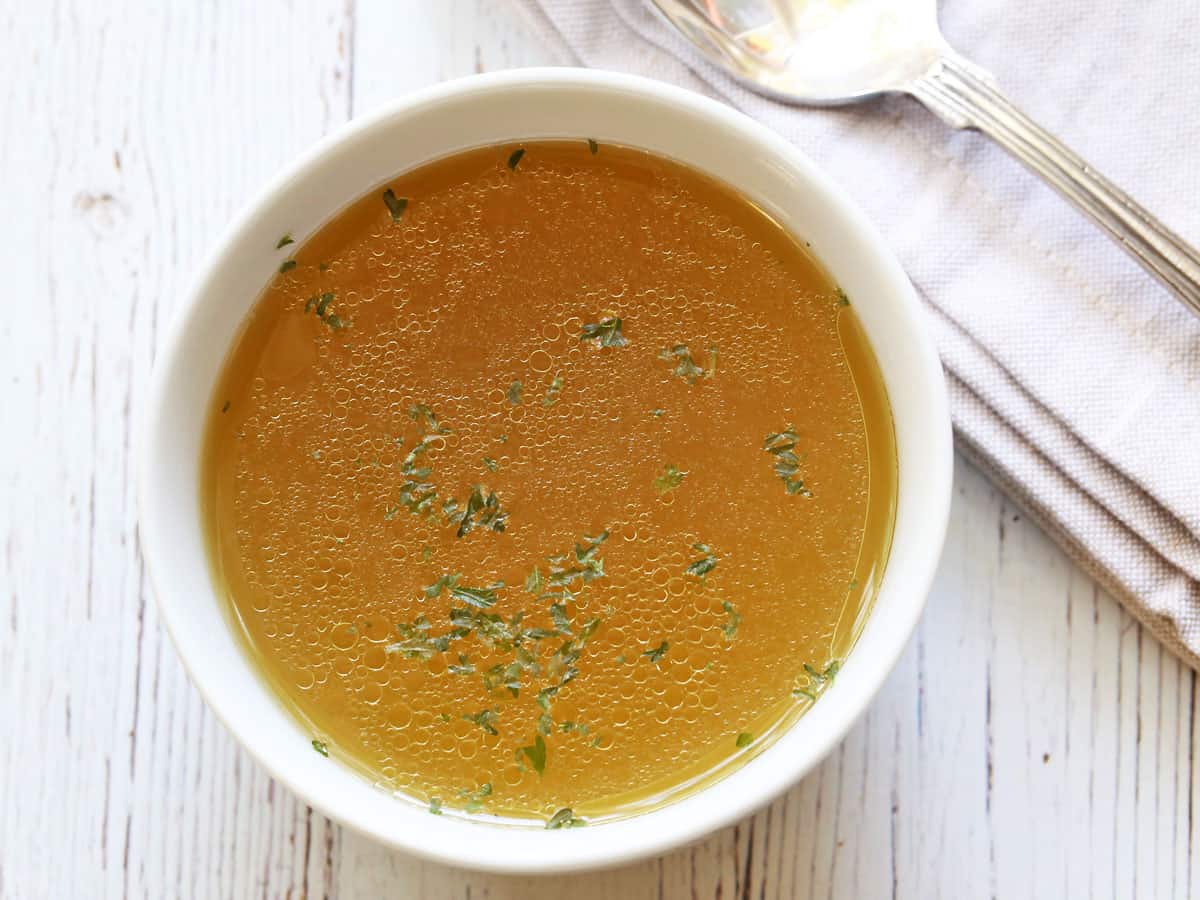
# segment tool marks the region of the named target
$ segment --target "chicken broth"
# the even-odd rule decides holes
[[[685,166],[636,150],[581,139],[473,149],[415,169],[351,204],[299,246],[280,238],[279,271],[253,308],[215,387],[203,458],[203,509],[216,577],[256,664],[312,736],[313,751],[354,765],[381,786],[444,813],[494,815],[561,827],[647,810],[722,775],[766,745],[818,699],[856,638],[886,560],[894,517],[896,465],[892,420],[881,378],[848,299],[792,236],[746,198]]]

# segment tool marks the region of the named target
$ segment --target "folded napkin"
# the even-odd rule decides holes
[[[626,71],[678,84],[735,106],[787,137],[841,184],[878,224],[924,300],[946,371],[958,447],[981,466],[1077,560],[1165,643],[1195,668],[1200,663],[1200,322],[1060,198],[979,134],[953,131],[908,98],[892,97],[828,111],[790,107],[761,98],[705,61],[641,0],[516,0],[560,62]],[[1179,0],[1150,4],[1096,4],[1088,0],[1033,0],[1018,5],[996,2],[945,4],[942,31],[962,53],[992,71],[1012,99],[1195,245],[1200,239],[1200,77],[1200,4]]]

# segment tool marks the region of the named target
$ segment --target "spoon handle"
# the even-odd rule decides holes
[[[1087,215],[1196,314],[1200,315],[1200,254],[1127,195],[1054,137],[1017,109],[994,85],[993,76],[955,53],[947,52],[922,76],[909,85],[909,92],[955,128],[974,128],[989,136]]]

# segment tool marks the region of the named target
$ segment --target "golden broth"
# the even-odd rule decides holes
[[[569,823],[637,812],[720,775],[758,750],[814,701],[855,639],[889,548],[897,478],[892,422],[880,376],[847,299],[790,236],[745,197],[683,166],[632,149],[558,140],[473,150],[421,167],[354,202],[299,248],[280,248],[281,271],[256,304],[217,385],[203,460],[203,501],[217,577],[263,675],[312,732],[314,750],[347,760],[385,787],[442,809]]]

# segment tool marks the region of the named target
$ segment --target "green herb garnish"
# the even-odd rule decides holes
[[[767,435],[762,448],[774,458],[774,471],[784,483],[788,495],[798,495],[811,498],[813,494],[805,485],[799,474],[800,459],[794,451],[800,436],[789,428],[781,432]]]
[[[429,812],[435,815],[441,815],[443,807],[442,800],[438,797],[434,796],[429,799]]]
[[[319,295],[314,295],[307,300],[304,308],[304,312],[315,311],[316,315],[331,328],[335,330],[345,327],[347,323],[328,310],[335,297],[333,292],[326,292]]]
[[[430,659],[435,653],[444,652],[448,649],[453,633],[434,636],[430,634],[431,624],[428,618],[422,615],[415,619],[410,623],[398,623],[395,627],[399,640],[384,647],[386,653],[399,653],[408,658]]]
[[[742,618],[730,601],[723,601],[722,606],[729,618],[722,630],[726,640],[731,640],[735,637]]]
[[[508,159],[507,163],[509,170],[515,170],[525,153],[525,148],[518,148],[512,152]]]
[[[709,348],[709,365],[705,367],[700,366],[689,351],[688,344],[676,344],[669,348],[662,349],[658,355],[659,359],[675,364],[672,372],[675,376],[685,379],[690,384],[695,384],[698,380],[711,378],[715,374],[717,357],[717,348]]]
[[[687,473],[679,470],[674,464],[666,464],[661,475],[657,476],[654,480],[654,485],[659,494],[664,494],[680,486]]]
[[[408,411],[409,418],[422,425],[429,434],[447,434],[452,433],[441,425],[435,413],[428,405],[422,403],[412,404]]]
[[[542,405],[547,408],[551,407],[557,403],[562,389],[564,385],[564,379],[557,374],[552,380],[545,396],[542,401]]]
[[[515,406],[520,404],[522,398],[523,384],[521,380],[514,380],[508,389],[506,395],[508,402]]]
[[[318,753],[324,757],[328,758],[329,754],[328,747],[326,743],[316,739],[312,739],[311,744],[312,748]]]
[[[221,412],[224,413],[228,411],[231,406],[231,400],[226,400],[221,408]]]
[[[453,588],[461,578],[461,574],[445,574],[441,576],[432,584],[422,589],[425,596],[430,599],[435,599],[446,589]]]
[[[656,418],[660,418],[665,412],[665,410],[661,408],[657,408],[650,411],[651,415]]]
[[[533,570],[527,578],[525,582],[525,587],[526,591],[536,596],[542,593],[544,582],[539,568],[535,566]]]
[[[796,687],[792,692],[793,696],[806,698],[813,702],[827,689],[840,669],[841,661],[834,659],[827,664],[824,670],[818,670],[807,662],[803,666],[806,682],[803,687]]]
[[[735,742],[736,747],[740,749],[749,746],[754,740],[754,736],[750,733],[746,732],[742,732],[737,735]]]
[[[484,782],[477,790],[473,792],[462,789],[458,791],[459,798],[466,801],[465,807],[465,811],[469,813],[475,813],[482,809],[485,799],[491,795],[493,790],[491,782]]]
[[[564,605],[556,603],[550,606],[549,611],[551,618],[554,623],[557,633],[566,636],[571,636],[570,620]]]
[[[591,138],[588,138],[587,141],[590,153],[594,155],[598,153],[599,145],[597,141]]]
[[[295,242],[290,232],[288,232],[281,236],[276,245],[276,249],[280,249]]]
[[[703,582],[705,576],[717,566],[718,559],[707,544],[697,543],[692,545],[694,550],[705,555],[700,559],[694,561],[685,568],[685,574],[692,575],[699,578]]]
[[[485,456],[486,457],[482,457],[482,463],[490,472],[495,473],[498,469],[498,462],[493,458]]]
[[[486,588],[471,588],[455,586],[451,586],[449,590],[452,597],[477,608],[486,609],[495,605],[497,598],[496,591],[504,586],[502,582],[498,582]]]
[[[499,733],[495,726],[499,718],[498,710],[494,709],[486,709],[474,714],[463,714],[462,718],[467,721],[474,723],[486,732],[497,737]]]
[[[837,287],[835,293],[839,306],[846,307],[851,305],[849,297],[841,287]]]
[[[669,641],[663,640],[660,645],[644,652],[642,655],[647,657],[652,663],[656,664],[665,656],[669,649]]]
[[[586,821],[575,816],[571,808],[561,808],[554,813],[552,817],[548,820],[545,827],[549,830],[556,830],[564,828],[571,828],[586,825]]]
[[[470,675],[476,673],[476,668],[470,661],[469,657],[465,654],[458,654],[458,664],[452,664],[448,666],[448,670],[451,674],[460,675]]]
[[[540,776],[544,774],[547,758],[547,747],[541,734],[535,736],[533,744],[528,746],[521,747],[519,752],[527,758],[534,771]]]
[[[618,317],[607,317],[596,323],[583,324],[580,339],[582,341],[598,339],[600,347],[623,347],[628,345],[628,340],[622,335],[622,319]]]
[[[294,259],[284,260],[279,267],[278,271],[281,274],[288,272],[297,267],[297,263]]]
[[[433,558],[434,552],[432,548],[428,546],[422,548],[421,557],[424,562],[428,562]]]
[[[499,500],[495,492],[484,493],[484,486],[476,484],[473,488],[464,510],[460,515],[455,511],[447,516],[456,517],[459,524],[457,535],[460,539],[475,528],[479,527],[496,532],[501,532],[505,530],[508,514],[501,509]]]
[[[383,200],[389,212],[394,223],[399,222],[405,213],[408,203],[408,199],[402,197],[398,198],[392,189],[388,187],[382,195]]]

